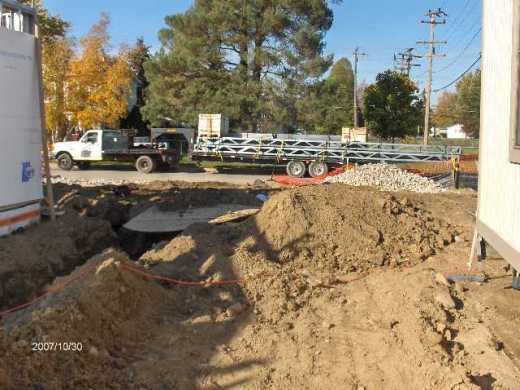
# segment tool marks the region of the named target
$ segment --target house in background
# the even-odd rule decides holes
[[[446,139],[467,139],[472,138],[466,134],[463,129],[463,125],[458,124],[445,128]]]
[[[499,252],[515,269],[513,282],[516,287],[520,288],[520,279],[517,271],[520,271],[520,0],[484,0],[483,7],[482,92],[479,173],[479,189],[477,219],[477,234],[474,241],[474,251],[479,248],[478,242],[481,237]]]
[[[449,139],[468,139],[473,138],[466,134],[463,129],[463,125],[459,124],[455,124],[445,128],[440,128],[434,127],[430,132],[430,136],[435,137],[443,137]]]

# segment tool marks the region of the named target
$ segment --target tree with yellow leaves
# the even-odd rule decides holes
[[[66,134],[68,127],[68,119],[66,113],[66,95],[65,90],[68,80],[70,62],[73,56],[73,50],[71,41],[67,38],[61,37],[55,39],[46,41],[43,51],[43,80],[45,101],[46,123],[46,127],[53,140],[62,140]]]
[[[109,36],[107,31],[110,21],[106,14],[102,14],[101,19],[80,42],[82,51],[78,57],[72,60],[69,73],[70,77],[67,88],[68,110],[71,115],[72,124],[84,129],[110,127],[114,128],[118,127],[120,119],[128,113],[128,100],[133,80],[132,73],[127,58],[126,49],[121,50],[118,56],[114,58],[108,54]]]

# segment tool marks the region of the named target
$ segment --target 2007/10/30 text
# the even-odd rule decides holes
[[[67,351],[76,352],[80,352],[83,350],[83,346],[81,342],[32,342],[31,344],[33,353],[34,352]]]

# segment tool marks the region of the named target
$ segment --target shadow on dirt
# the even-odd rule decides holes
[[[133,364],[135,377],[139,379],[138,385],[145,385],[155,388],[167,387],[185,389],[215,388],[222,389],[239,388],[246,385],[253,379],[257,380],[265,370],[269,360],[253,358],[259,354],[251,353],[251,360],[234,359],[234,351],[240,350],[239,355],[244,356],[244,350],[253,349],[246,337],[240,335],[244,326],[254,320],[253,304],[242,284],[239,282],[207,287],[164,284],[172,290],[179,304],[171,325],[162,328],[157,335],[157,343],[168,338],[167,334],[174,338],[174,347],[162,349],[154,364],[152,371],[168,370],[167,376],[153,378],[147,363],[138,361]],[[162,277],[200,282],[207,281],[218,283],[229,281],[240,281],[244,276],[237,273],[230,258],[233,254],[236,247],[242,244],[244,239],[252,235],[259,238],[260,242],[257,249],[276,259],[278,255],[261,236],[255,224],[247,221],[239,223],[217,226],[201,223],[192,225],[177,239],[154,249],[143,256],[142,261],[148,263],[152,259],[155,265],[151,267],[151,272]],[[246,223],[249,231],[244,235],[240,228]]]

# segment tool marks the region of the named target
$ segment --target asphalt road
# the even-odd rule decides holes
[[[157,181],[175,181],[198,182],[214,182],[229,183],[241,185],[253,184],[257,180],[261,180],[266,181],[271,179],[271,171],[263,169],[242,168],[217,170],[213,169],[209,169],[205,170],[201,169],[185,168],[175,172],[160,172],[149,174],[141,174],[131,167],[127,166],[93,166],[87,170],[79,170],[75,167],[72,171],[64,171],[58,168],[55,164],[51,164],[51,174],[53,177],[60,176],[67,181],[112,182],[122,181],[139,183]]]

